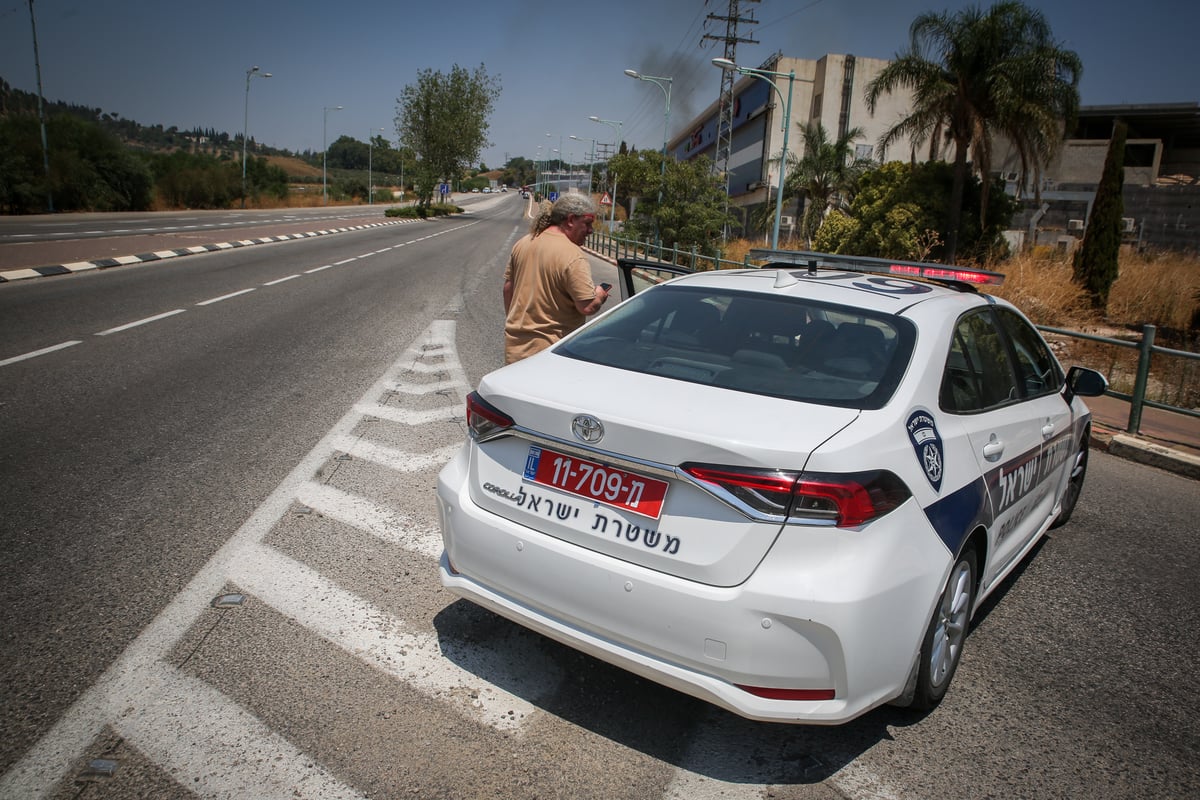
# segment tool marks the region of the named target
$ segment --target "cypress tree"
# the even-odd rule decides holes
[[[1116,120],[1101,178],[1081,246],[1075,253],[1073,267],[1074,280],[1089,292],[1093,307],[1102,310],[1106,308],[1110,290],[1118,275],[1118,263],[1121,238],[1121,222],[1123,214],[1123,167],[1127,128],[1123,121]]]

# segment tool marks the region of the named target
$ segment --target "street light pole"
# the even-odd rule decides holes
[[[246,80],[244,114],[243,141],[242,166],[242,208],[246,208],[247,158],[248,128],[248,102],[251,78],[256,75],[263,78],[272,78],[272,73],[259,73],[260,67],[256,65],[246,71]]]
[[[337,111],[343,110],[344,107],[339,105],[335,107],[324,107],[323,110],[323,174],[323,204],[327,204],[327,122],[328,112],[332,110]]]
[[[673,83],[673,78],[667,77],[643,75],[633,69],[626,69],[623,73],[634,79],[653,83],[661,89],[665,96],[664,133],[660,171],[660,183],[658,195],[658,208],[655,219],[656,241],[661,241],[658,232],[658,220],[662,212],[662,201],[665,178],[669,132],[669,125],[671,94],[671,90]]]
[[[559,147],[557,151],[551,150],[551,152],[557,152],[558,156],[557,162],[555,186],[555,191],[557,192],[558,187],[562,181],[563,153],[563,136],[559,133]],[[550,138],[554,137],[552,133],[546,132],[546,137]]]
[[[652,83],[660,88],[665,96],[664,129],[664,133],[662,153],[664,158],[664,166],[667,153],[669,134],[669,125],[671,101],[671,91],[673,83],[673,77],[667,77],[643,75],[633,69],[627,69],[623,72],[631,78]]]
[[[385,128],[382,127],[377,129],[373,128],[369,130],[368,139],[369,156],[368,163],[368,177],[369,205],[373,204],[373,190],[374,192],[373,181],[372,166],[373,134],[375,130],[386,132]]]
[[[47,208],[48,212],[53,213],[54,209],[50,167],[43,94],[38,46],[38,40],[34,13],[33,0],[28,0],[33,46],[34,61],[38,94],[38,111],[44,171],[46,182]]]
[[[788,78],[788,85],[783,122],[783,139],[776,202],[771,248],[777,250],[780,228],[783,190],[787,167],[787,150],[790,125],[793,84],[795,80],[795,73],[793,69],[786,73],[742,67],[728,59],[721,58],[714,58],[711,63],[722,69],[756,77],[768,83],[782,99],[785,99],[782,91],[772,78]]]
[[[596,116],[589,116],[588,120],[601,124],[607,125],[615,131],[616,135],[616,147],[618,151],[621,143],[621,129],[624,121],[616,121],[603,119]],[[615,211],[617,199],[617,179],[614,173],[612,187],[612,193],[610,211],[610,230],[615,224]]]
[[[575,135],[570,135],[571,140],[584,141],[590,141],[592,144],[592,149],[589,158],[589,179],[588,194],[592,194],[594,181],[594,165],[596,154],[596,139],[588,137],[579,137]]]

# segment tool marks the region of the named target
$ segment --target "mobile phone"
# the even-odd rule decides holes
[[[605,292],[609,292],[612,288],[612,284],[603,282],[599,285]]]

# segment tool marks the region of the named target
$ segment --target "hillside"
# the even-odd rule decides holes
[[[266,155],[266,159],[269,164],[281,168],[291,178],[320,178],[322,174],[321,168],[294,156]]]

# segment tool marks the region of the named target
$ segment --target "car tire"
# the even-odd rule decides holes
[[[958,556],[935,609],[921,647],[916,685],[910,708],[917,709],[930,709],[936,706],[944,697],[958,665],[968,632],[976,591],[976,555],[974,549],[968,549]]]
[[[1059,513],[1049,528],[1053,529],[1065,525],[1070,519],[1080,496],[1087,471],[1089,450],[1090,430],[1085,430],[1075,454],[1067,484],[1062,500]]]

